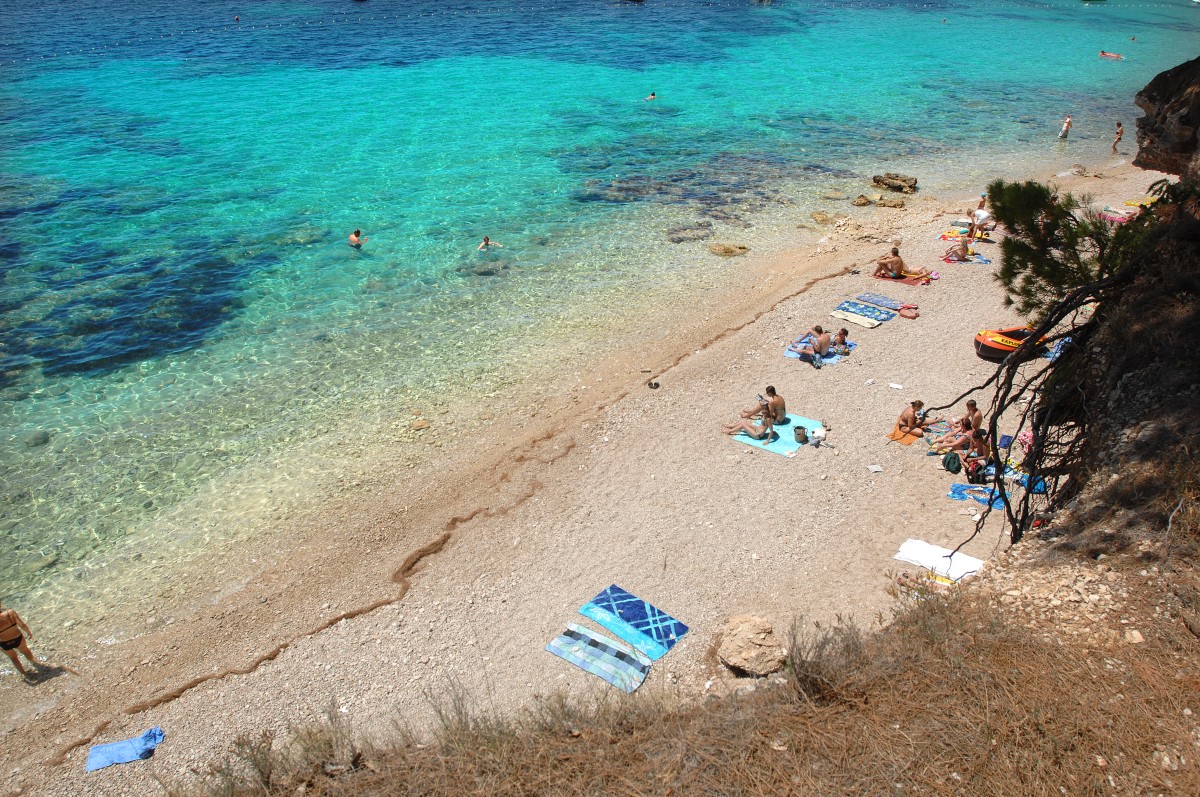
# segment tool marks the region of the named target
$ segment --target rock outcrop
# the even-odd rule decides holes
[[[728,257],[744,255],[749,251],[749,247],[742,245],[719,243],[714,243],[709,246],[710,252],[715,255]]]
[[[1200,57],[1158,74],[1135,98],[1135,102],[1147,115],[1137,120],[1137,136],[1139,151],[1133,162],[1135,166],[1171,173],[1185,178],[1200,179],[1200,154],[1197,147],[1197,134],[1200,127]]]
[[[917,190],[917,178],[897,173],[886,173],[882,175],[876,175],[872,177],[872,182],[877,186],[901,193],[915,193]]]
[[[721,641],[717,654],[721,662],[735,671],[761,677],[766,676],[783,668],[786,652],[776,639],[771,623],[762,617],[747,615],[731,617],[722,633]]]
[[[852,205],[861,207],[871,205],[872,201],[864,195],[861,194],[850,202]]]

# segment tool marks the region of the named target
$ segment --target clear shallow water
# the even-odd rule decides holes
[[[0,428],[0,579],[18,594],[87,564],[94,553],[166,528],[172,506],[236,469],[281,460],[322,434],[397,415],[446,393],[488,398],[520,383],[525,361],[556,355],[544,345],[569,334],[568,349],[603,350],[607,328],[626,329],[646,301],[682,300],[698,287],[720,284],[724,268],[698,243],[671,245],[664,234],[672,225],[713,223],[715,238],[764,243],[779,220],[800,219],[830,185],[861,191],[863,176],[889,169],[918,174],[927,188],[967,188],[992,175],[1103,157],[1117,117],[1133,130],[1132,94],[1159,71],[1194,56],[1200,15],[1190,2],[1022,3],[598,2],[478,2],[450,9],[426,0],[155,4],[10,0],[0,25]],[[1055,139],[1058,118],[1069,111],[1077,126],[1065,146]],[[487,257],[474,251],[483,233],[505,244]],[[356,226],[371,239],[360,253],[344,245]],[[1126,53],[1123,63],[1096,58],[1100,49]]]

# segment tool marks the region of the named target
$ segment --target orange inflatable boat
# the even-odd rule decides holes
[[[984,359],[1000,361],[1004,359],[1015,350],[1032,334],[1032,330],[1027,327],[1015,327],[996,330],[982,330],[975,336],[974,343],[977,355]]]

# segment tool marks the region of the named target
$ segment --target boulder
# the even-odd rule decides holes
[[[47,431],[39,430],[27,434],[23,439],[24,444],[29,448],[39,447],[47,444],[50,440],[50,435]]]
[[[876,202],[876,204],[881,207],[901,209],[905,207],[905,202],[901,199],[881,199]]]
[[[715,255],[728,257],[744,255],[749,251],[749,247],[742,245],[735,245],[720,243],[714,243],[709,245],[709,251]]]
[[[871,205],[872,201],[864,195],[861,194],[850,202],[852,205],[861,207]]]
[[[1200,57],[1156,75],[1135,97],[1134,101],[1147,115],[1137,120],[1138,153],[1132,163],[1138,167],[1166,172],[1184,177],[1200,178],[1200,151],[1198,147],[1198,130],[1200,126]]]
[[[681,226],[672,228],[667,231],[667,239],[672,243],[680,243],[703,240],[713,236],[713,222],[707,221],[693,225]]]
[[[717,653],[719,659],[726,666],[736,671],[759,677],[766,676],[783,668],[787,651],[780,645],[775,637],[771,623],[762,617],[747,615],[730,617],[721,635],[721,641]]]
[[[814,211],[811,216],[816,223],[820,225],[826,225],[831,223],[833,219],[826,211]]]
[[[883,175],[876,175],[872,177],[873,183],[878,186],[890,190],[903,193],[915,193],[917,190],[917,178],[897,173],[886,173]]]

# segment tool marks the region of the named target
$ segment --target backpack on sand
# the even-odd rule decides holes
[[[945,454],[942,460],[942,465],[945,470],[953,474],[959,474],[962,470],[962,462],[958,453],[952,451]]]

